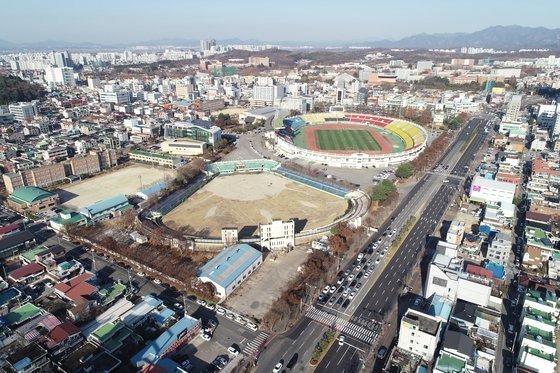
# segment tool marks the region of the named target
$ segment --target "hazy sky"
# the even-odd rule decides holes
[[[377,40],[386,38],[395,39],[418,33],[459,32],[472,32],[494,25],[511,25],[559,27],[560,1],[550,0],[423,0],[368,0],[236,0],[49,0],[2,0],[0,6],[2,17],[0,24],[0,39],[12,42],[34,42],[48,39],[75,42],[84,41],[111,44],[170,38],[196,39],[205,38],[225,39],[230,38],[269,40],[303,40],[314,41],[331,40],[350,41]]]

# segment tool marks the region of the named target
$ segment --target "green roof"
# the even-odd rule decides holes
[[[76,212],[71,212],[71,216],[69,219],[65,219],[60,216],[51,219],[52,222],[63,225],[66,224],[77,224],[83,221],[87,221],[87,218],[83,215]]]
[[[32,186],[26,186],[22,187],[16,188],[10,196],[10,200],[17,203],[31,203],[35,201],[41,200],[52,196],[55,194],[43,189]]]
[[[31,262],[35,261],[35,255],[39,253],[48,249],[48,247],[44,246],[39,246],[37,247],[26,251],[20,254],[20,256],[26,259]]]
[[[27,320],[33,319],[40,314],[42,310],[31,303],[26,303],[0,318],[3,322],[7,326],[19,324]]]
[[[125,289],[126,291],[126,286],[122,284],[118,283],[115,284],[109,288],[105,288],[100,290],[99,293],[103,299],[102,303],[105,304],[109,303],[117,297],[124,293]]]
[[[94,332],[90,335],[94,337],[102,343],[106,341],[108,339],[120,329],[124,327],[124,326],[125,325],[120,322],[115,323],[109,322],[107,322],[94,331]]]
[[[447,353],[442,352],[436,363],[436,369],[443,372],[450,372],[448,373],[457,372],[462,372],[466,365],[465,361],[457,357]]]

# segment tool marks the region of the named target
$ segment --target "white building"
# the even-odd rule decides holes
[[[37,104],[37,102],[19,102],[15,104],[10,104],[8,108],[9,112],[14,115],[14,119],[18,121],[26,121],[30,120],[34,118],[34,116],[38,115],[39,111]]]
[[[499,231],[488,246],[488,249],[486,258],[493,262],[504,265],[506,265],[509,259],[512,248],[513,239],[511,231]]]
[[[406,313],[402,318],[398,338],[398,348],[407,353],[411,353],[420,356],[423,361],[432,361],[439,342],[442,329],[442,323],[441,319],[409,308]]]
[[[461,244],[465,231],[465,223],[460,221],[452,221],[446,235],[446,242],[451,243],[457,246]]]
[[[512,203],[516,189],[516,184],[498,181],[490,179],[486,179],[478,175],[476,175],[472,181],[470,191],[470,200],[472,201],[484,203]]]
[[[67,147],[57,146],[55,146],[42,151],[42,156],[45,161],[53,159],[64,159],[68,157]]]
[[[503,121],[512,122],[514,122],[518,120],[519,114],[521,108],[522,100],[522,95],[512,95],[508,104],[506,112]]]
[[[253,273],[262,262],[262,253],[247,244],[238,244],[226,248],[222,251],[206,264],[197,271],[197,276],[201,282],[212,283],[216,289],[216,295],[222,299],[224,299],[229,295],[252,273]]]
[[[118,91],[110,92],[99,92],[100,100],[103,103],[126,104],[130,103],[131,101],[130,94],[128,91],[124,90],[116,90]]]
[[[537,115],[537,123],[540,127],[548,129],[553,128],[557,119],[557,114],[559,110],[559,105],[555,104],[540,104]]]
[[[259,226],[260,236],[260,244],[262,249],[266,248],[270,250],[284,249],[289,250],[295,246],[295,222],[292,220],[286,221],[278,220],[274,220],[268,224],[262,224]]]
[[[73,68],[69,67],[50,67],[45,69],[45,80],[48,86],[52,88],[59,86],[75,86],[75,81]]]

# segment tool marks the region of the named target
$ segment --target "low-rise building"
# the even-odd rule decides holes
[[[217,255],[197,271],[197,277],[203,282],[208,282],[214,285],[216,289],[216,295],[223,299],[230,295],[248,276],[255,271],[262,262],[262,253],[247,244],[237,244],[226,248]]]
[[[511,231],[499,231],[493,238],[488,246],[487,257],[490,261],[504,265],[506,265],[509,259],[512,247],[513,237]]]
[[[451,243],[457,245],[457,246],[461,244],[465,230],[465,223],[461,221],[452,221],[447,232],[446,237],[446,242]]]
[[[118,195],[95,203],[84,208],[80,210],[80,213],[91,221],[96,222],[106,220],[116,216],[120,216],[123,212],[132,207],[127,198],[123,195]]]
[[[185,160],[179,157],[158,153],[149,152],[141,151],[132,151],[128,153],[131,160],[149,164],[154,165],[173,168],[177,168],[185,163]]]
[[[261,248],[271,250],[279,250],[290,251],[295,245],[295,222],[292,220],[286,221],[278,220],[274,220],[270,223],[266,224],[260,224],[259,228],[260,236],[260,242]]]
[[[398,348],[409,353],[417,355],[423,360],[428,361],[432,360],[439,342],[442,330],[442,323],[440,319],[409,308],[401,320],[398,339]]]
[[[58,205],[60,201],[58,194],[50,192],[41,188],[30,186],[24,186],[16,189],[11,193],[7,201],[8,206],[18,212],[23,214],[23,213],[27,212],[35,214],[48,210]]]

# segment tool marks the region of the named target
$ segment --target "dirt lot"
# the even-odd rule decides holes
[[[280,255],[274,260],[270,259],[274,256],[270,254],[257,271],[250,277],[228,298],[226,303],[228,308],[245,315],[260,319],[265,315],[274,301],[280,296],[282,291],[291,279],[296,276],[298,267],[305,262],[307,258],[307,254],[305,248],[296,249],[285,255]]]
[[[198,231],[207,228],[210,236],[219,237],[221,227],[236,227],[241,230],[239,236],[244,237],[255,234],[259,223],[266,223],[274,219],[296,219],[296,231],[304,230],[326,225],[345,213],[348,205],[347,201],[323,192],[313,189],[280,176],[268,173],[259,174],[238,174],[229,176],[217,177],[187,200],[164,217],[164,223],[175,230],[188,225]]]
[[[64,188],[56,190],[61,199],[63,206],[75,209],[82,208],[98,201],[112,197],[118,194],[133,195],[141,188],[141,184],[145,188],[155,183],[162,181],[167,178],[171,179],[175,173],[171,169],[155,168],[147,165],[137,164],[132,164],[130,166],[98,176],[70,184]]]

